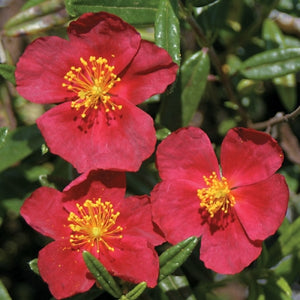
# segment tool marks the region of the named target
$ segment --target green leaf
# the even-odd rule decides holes
[[[157,45],[165,49],[171,56],[174,62],[180,64],[181,55],[180,52],[180,29],[178,17],[178,1],[172,0],[161,0],[156,14],[155,23],[155,41]]]
[[[43,16],[55,12],[64,8],[64,2],[61,0],[49,0],[41,3],[35,6],[34,6],[22,11],[15,15],[11,18],[4,24],[4,28],[7,29],[19,24],[27,22],[27,21],[35,19],[37,17]]]
[[[148,1],[140,0],[114,0],[116,1],[106,0],[99,1],[97,0],[66,0],[65,2],[68,13],[73,17],[77,17],[84,13],[89,12],[96,12],[105,11],[117,15],[123,19],[127,22],[134,25],[139,25],[154,24],[155,17],[157,10],[159,0],[146,0]]]
[[[177,276],[173,275],[170,275],[158,283],[159,288],[166,294],[168,295],[168,299],[187,300],[196,300],[196,298],[192,291],[192,290],[187,279],[184,275]]]
[[[265,299],[282,300],[292,300],[292,293],[291,289],[289,285],[283,277],[277,277],[276,275],[272,275],[274,276],[270,276],[267,280],[267,284],[263,285],[264,295],[265,293]]]
[[[93,275],[102,288],[114,297],[116,298],[120,298],[122,294],[122,292],[120,288],[117,284],[114,279],[105,268],[97,258],[90,253],[84,250],[83,254],[83,258],[89,270]]]
[[[7,290],[1,280],[0,281],[0,299],[3,300],[12,300],[12,299],[9,294]]]
[[[274,83],[282,103],[288,111],[292,111],[295,107],[297,103],[296,78],[294,74],[288,74],[281,77],[277,77],[273,79],[273,83]],[[274,21],[270,19],[265,19],[263,26],[263,37],[266,42],[267,49],[278,48],[286,48],[284,36],[278,26]]]
[[[201,7],[212,4],[218,1],[219,0],[188,0],[188,2],[192,5],[197,7]]]
[[[241,64],[240,72],[248,79],[265,80],[286,75],[292,73],[300,71],[300,48],[273,49],[265,51],[255,55],[249,58]]]
[[[137,285],[129,292],[125,295],[124,295],[119,299],[122,300],[133,300],[138,299],[138,298],[144,291],[147,287],[147,286],[146,282],[142,282]]]
[[[38,267],[38,259],[36,258],[32,260],[28,263],[30,268],[35,274],[40,275]]]
[[[280,236],[276,242],[272,246],[269,250],[269,258],[268,266],[272,266],[276,264],[280,259],[288,255],[299,252],[300,250],[300,234],[299,236],[300,228],[300,217],[298,217],[294,222],[287,226],[284,222],[285,229],[282,231],[280,231]]]
[[[187,126],[191,120],[194,114],[197,109],[205,89],[210,67],[210,61],[206,51],[201,51],[197,52],[188,59],[186,60],[181,69],[182,73],[182,78],[181,82],[182,88],[182,126]]]
[[[8,133],[8,129],[7,127],[3,127],[1,128],[0,129],[0,149],[3,146],[6,141],[6,140]]]
[[[192,236],[181,242],[171,247],[161,254],[159,258],[160,267],[160,271],[159,280],[162,280],[167,276],[171,274],[178,268],[183,264],[190,255],[197,244],[198,242],[198,238]]]
[[[13,131],[9,132],[6,138],[6,142],[0,148],[0,157],[2,158],[0,161],[0,172],[23,159],[32,153],[39,148],[40,148],[44,141],[36,125],[31,125],[33,126],[20,127]]]
[[[1,76],[5,79],[9,81],[13,84],[15,85],[16,84],[15,79],[15,74],[14,76],[15,70],[15,66],[10,65],[6,64],[0,64],[0,76]]]

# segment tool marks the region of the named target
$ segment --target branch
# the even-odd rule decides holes
[[[300,115],[300,106],[298,106],[294,111],[288,114],[278,113],[272,118],[266,121],[255,123],[251,124],[250,127],[254,129],[263,129],[268,128],[276,124],[289,121],[289,120],[294,119],[298,116]]]

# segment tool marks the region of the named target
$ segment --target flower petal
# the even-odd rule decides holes
[[[259,256],[261,252],[261,241],[254,242],[249,240],[237,218],[233,221],[228,223],[225,229],[219,229],[212,232],[208,231],[203,234],[201,241],[200,258],[204,263],[206,267],[218,273],[225,274],[232,274],[239,273]]]
[[[121,84],[116,85],[112,90],[112,94],[116,94],[120,97],[128,100],[135,104],[139,104],[155,94],[163,93],[166,89],[168,85],[175,81],[178,65],[172,62],[172,59],[165,49],[160,48],[154,44],[147,41],[142,40],[139,50],[133,60],[125,71],[119,75],[121,78]]]
[[[176,244],[181,241],[191,236],[195,236],[199,237],[203,233],[203,228],[201,216],[199,212],[200,208],[200,202],[197,196],[197,190],[198,186],[193,182],[185,180],[172,180],[164,181],[156,185],[151,194],[152,207],[153,221],[159,226],[166,238],[166,240],[172,244]]]
[[[43,279],[49,286],[50,291],[56,299],[60,299],[72,296],[73,295],[87,291],[92,287],[95,281],[92,277],[88,275],[88,270],[84,262],[81,252],[73,251],[69,248],[69,241],[54,241],[46,246],[39,252],[38,261],[38,266],[40,274]]]
[[[122,200],[119,207],[120,215],[118,220],[122,225],[126,227],[126,235],[135,236],[139,236],[145,238],[149,242],[155,246],[162,244],[165,240],[162,235],[157,232],[155,226],[152,221],[152,217],[150,199],[146,194],[142,196],[134,196],[128,197]]]
[[[90,49],[90,55],[100,56],[107,59],[109,65],[114,65],[115,67],[114,73],[119,74],[130,62],[139,49],[141,39],[140,35],[136,30],[136,29],[121,19],[117,16],[104,12],[98,13],[88,13],[84,14],[75,21],[71,22],[68,28],[68,31],[70,42],[78,44],[79,50],[85,46],[92,49],[92,52]]]
[[[103,169],[137,171],[143,161],[151,155],[154,150],[156,140],[155,131],[152,118],[147,114],[129,102],[122,101],[123,108],[113,119],[109,119],[102,111],[95,111],[95,118],[89,115],[86,119],[82,119],[77,111],[70,108],[70,103],[63,103],[51,109],[40,117],[37,121],[38,126],[42,133],[51,151],[73,164],[79,173],[88,171],[92,169]]]
[[[209,139],[207,135],[201,129],[193,127],[186,127],[178,130],[174,132],[159,144],[156,154],[157,156],[157,164],[160,176],[163,179],[185,179],[196,182],[199,182],[199,187],[204,184],[203,176],[209,176],[214,170],[218,175],[219,171],[218,162]]]
[[[275,173],[281,165],[283,160],[283,154],[281,149],[277,142],[268,134],[251,129],[241,128],[234,128],[228,132],[223,141],[221,148],[221,163],[223,175],[228,179],[231,187],[236,187],[251,184],[266,179]]]
[[[16,73],[17,92],[30,101],[40,103],[60,103],[78,96],[61,86],[65,76],[72,66],[81,67],[80,56],[87,60],[90,56],[103,57],[107,59],[109,65],[114,65],[116,74],[120,73],[130,62],[139,49],[141,39],[139,33],[130,25],[123,21],[119,17],[106,13],[93,14],[89,13],[82,16],[77,21],[71,22],[69,29],[69,41],[56,37],[44,37],[36,40],[28,46],[17,64]]]
[[[236,199],[236,203],[234,208],[239,219],[248,236],[252,240],[263,240],[275,233],[281,224],[285,216],[287,208],[289,196],[289,192],[284,178],[281,174],[276,174],[266,180],[255,184],[241,187],[234,190],[232,192]]]
[[[100,253],[100,260],[101,262],[111,274],[129,282],[138,283],[145,281],[148,287],[152,288],[156,286],[159,270],[159,262],[157,253],[152,245],[148,243],[146,239],[139,237],[124,236],[115,248],[115,251],[104,250],[104,253]]]
[[[22,216],[29,225],[42,234],[55,239],[61,238],[70,235],[70,229],[63,225],[68,223],[67,220],[68,214],[63,208],[62,204],[62,200],[63,194],[55,189],[47,187],[41,187],[33,192],[31,196],[27,198],[21,208],[20,212]]]
[[[57,103],[65,101],[70,95],[66,88],[62,87],[63,78],[73,64],[75,62],[70,62],[71,56],[69,42],[58,37],[44,37],[36,40],[27,47],[24,53],[20,58],[17,64],[15,74],[18,93],[28,100],[33,102],[42,103]]]

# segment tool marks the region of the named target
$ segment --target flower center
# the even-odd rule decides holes
[[[76,93],[79,98],[71,102],[71,107],[77,110],[83,108],[83,111],[80,116],[85,119],[88,109],[97,109],[101,106],[105,112],[114,111],[117,109],[121,110],[123,105],[117,105],[111,101],[111,96],[109,92],[114,85],[121,80],[113,71],[115,67],[107,64],[107,59],[101,57],[97,58],[94,56],[90,56],[88,61],[84,60],[81,56],[80,60],[82,67],[71,66],[70,71],[63,77],[69,83],[62,83],[62,86],[67,88],[68,90]]]
[[[76,205],[79,215],[75,214],[74,212],[70,212],[68,219],[70,223],[69,226],[73,232],[70,236],[70,242],[73,247],[78,248],[87,244],[92,247],[96,246],[98,254],[100,252],[99,248],[102,243],[109,251],[114,251],[113,247],[109,245],[109,240],[123,237],[121,233],[123,230],[122,226],[116,226],[116,221],[121,212],[114,213],[113,205],[109,202],[102,202],[100,197],[97,201],[93,202],[90,200],[86,200],[82,206],[77,203]]]
[[[205,207],[209,214],[211,218],[220,210],[224,212],[224,213],[228,213],[228,209],[234,206],[236,202],[234,196],[232,195],[226,178],[222,176],[221,180],[218,179],[216,172],[211,172],[213,173],[209,177],[203,176],[205,182],[208,187],[197,190],[197,195],[201,201],[200,203],[200,207]]]

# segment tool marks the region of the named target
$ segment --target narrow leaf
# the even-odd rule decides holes
[[[241,65],[240,71],[245,77],[249,79],[264,80],[282,76],[292,73],[300,71],[300,48],[287,48],[285,49],[274,49],[265,51],[255,55],[244,61]]]
[[[8,133],[6,138],[6,142],[0,148],[0,155],[3,159],[0,160],[0,172],[23,159],[32,153],[36,150],[40,148],[44,141],[36,125],[31,125],[33,126],[20,127],[15,130]]]
[[[183,64],[181,69],[182,73],[182,122],[183,126],[187,126],[191,120],[194,114],[197,109],[205,89],[210,66],[209,56],[207,55],[206,51],[199,51],[193,55]]]
[[[83,254],[83,258],[89,270],[94,276],[97,281],[105,291],[106,291],[114,297],[116,298],[120,298],[122,294],[122,292],[120,288],[117,284],[114,279],[105,268],[97,258],[90,253],[84,250]]]
[[[43,16],[52,13],[61,9],[64,8],[64,1],[60,0],[48,0],[37,5],[22,11],[15,15],[6,22],[4,26],[6,29],[25,22],[31,20],[35,19],[37,17]]]
[[[15,85],[15,74],[14,76],[15,70],[15,66],[10,65],[6,64],[0,64],[0,76],[1,76],[5,79],[9,81],[13,84]]]
[[[190,255],[195,247],[197,245],[198,241],[197,237],[191,237],[187,239],[168,249],[160,255],[159,259],[160,265],[160,271],[159,280],[163,279],[167,276],[172,273],[183,264]]]
[[[124,300],[133,300],[138,299],[138,298],[144,291],[147,287],[147,286],[146,282],[142,282],[137,285],[129,292],[125,295],[124,295],[119,299]]]
[[[176,63],[180,65],[180,32],[179,21],[177,15],[178,6],[178,2],[173,0],[161,0],[158,9],[155,20],[155,40],[157,45],[165,49],[171,56]]]
[[[0,281],[0,299],[3,300],[12,300],[12,299],[9,294],[7,290],[1,280]]]
[[[159,287],[164,293],[168,295],[168,299],[187,300],[196,300],[196,298],[192,291],[192,290],[186,277],[183,275],[178,276],[170,275],[158,283]]]
[[[6,140],[8,133],[8,129],[7,127],[3,127],[1,128],[0,129],[0,149],[3,146],[6,141]]]
[[[37,263],[38,263],[38,259],[36,258],[32,260],[29,262],[30,269],[35,273],[35,274],[40,275]]]
[[[188,2],[192,4],[192,5],[197,7],[201,7],[212,4],[218,1],[219,0],[188,0]]]
[[[73,17],[77,17],[82,14],[88,12],[98,12],[103,11],[118,15],[120,17],[130,24],[137,25],[154,24],[155,17],[157,10],[159,0],[146,0],[148,1],[140,0],[117,0],[113,1],[109,0],[104,0],[100,1],[96,0],[66,0],[65,2],[68,13]]]

